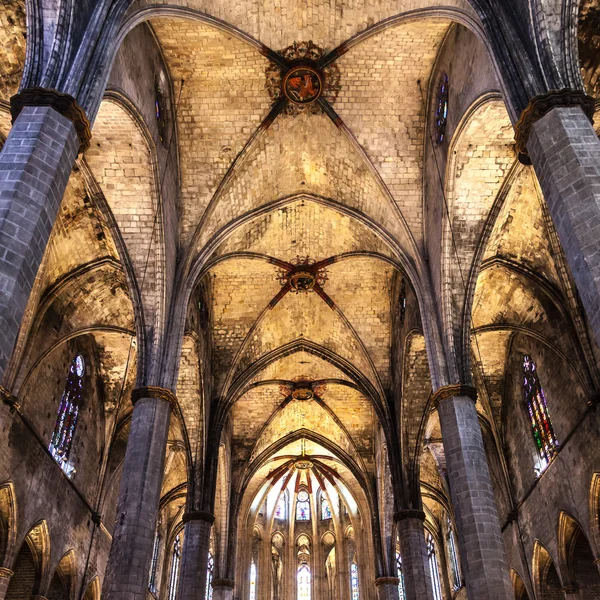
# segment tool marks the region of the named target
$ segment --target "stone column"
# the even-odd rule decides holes
[[[407,600],[433,600],[431,576],[428,562],[424,528],[425,512],[417,510],[402,510],[394,515],[397,525],[398,535],[402,560],[404,586]]]
[[[213,593],[213,600],[233,600],[233,593],[235,584],[233,580],[223,579],[218,579],[212,581]]]
[[[472,600],[507,600],[514,598],[504,551],[503,541],[498,520],[497,511],[482,436],[475,404],[476,392],[474,388],[458,384],[439,388],[434,395],[433,400],[438,409],[452,500],[455,512],[461,559],[468,598]]]
[[[14,574],[14,572],[8,568],[0,567],[0,600],[4,600],[6,593],[10,580]]]
[[[1,381],[16,340],[21,321],[78,151],[89,142],[89,125],[83,112],[72,97],[54,91],[41,89],[25,90],[10,100],[14,123],[0,155],[0,377]]]
[[[382,577],[375,580],[378,600],[399,600],[399,591],[398,593],[399,579],[396,577]]]
[[[199,511],[184,513],[183,520],[185,524],[184,541],[181,563],[180,577],[177,597],[182,600],[204,599],[206,591],[207,573],[211,531],[215,518],[212,514]]]
[[[600,343],[600,254],[599,250],[600,230],[600,141],[590,121],[594,111],[594,100],[581,92],[570,90],[562,90],[534,98],[522,115],[516,127],[517,144],[521,152],[527,152],[536,172],[547,205],[577,286],[584,307],[588,316],[596,342]]]
[[[102,600],[146,600],[149,575],[162,482],[171,408],[176,402],[175,397],[169,390],[155,387],[137,388],[132,394],[134,407],[120,486],[115,527],[103,587]]]

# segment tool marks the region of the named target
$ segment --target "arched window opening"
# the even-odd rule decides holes
[[[298,598],[300,600],[310,600],[311,596],[311,573],[309,565],[307,563],[303,563],[299,568],[297,574]]]
[[[323,520],[327,520],[332,519],[332,514],[330,506],[328,501],[326,497],[322,495],[321,502],[321,519]]]
[[[181,539],[179,535],[177,535],[174,542],[173,547],[171,563],[171,570],[168,591],[168,600],[175,600],[177,592],[181,554]]]
[[[531,424],[533,435],[540,461],[540,473],[545,470],[556,454],[559,444],[555,436],[547,405],[545,395],[537,371],[537,367],[530,355],[523,355],[523,380],[524,398]]]
[[[458,557],[453,526],[452,522],[449,516],[447,516],[447,538],[452,576],[453,591],[458,591],[462,586]]]
[[[287,504],[287,500],[284,493],[280,495],[277,503],[275,513],[275,519],[285,520],[287,516],[287,509],[286,511]]]
[[[401,329],[404,324],[406,313],[406,283],[403,277],[400,288],[399,305],[399,325]]]
[[[433,537],[429,532],[427,539],[427,549],[429,565],[433,590],[434,600],[443,600],[440,577],[438,568],[435,544]]]
[[[438,145],[441,145],[445,139],[448,113],[448,108],[449,86],[448,75],[444,73],[441,77],[438,92],[435,115],[436,133],[436,141]]]
[[[165,97],[159,81],[157,80],[155,84],[155,111],[159,137],[164,146],[167,142],[166,138],[167,122],[165,106]]]
[[[257,578],[257,570],[255,560],[254,562],[254,558],[251,563],[250,570],[250,589],[249,600],[256,600]]]
[[[151,592],[155,594],[157,593],[157,578],[158,560],[160,544],[160,534],[157,529],[155,536],[149,578],[149,582],[148,586]]]
[[[296,513],[296,520],[301,521],[306,521],[310,520],[310,507],[309,496],[308,491],[302,490],[297,494]]]
[[[207,576],[206,585],[205,600],[212,600],[213,596],[212,582],[213,578],[214,566],[214,558],[212,553],[209,549],[207,567]]]
[[[69,461],[69,457],[84,391],[85,362],[83,356],[79,354],[72,361],[69,370],[65,387],[62,396],[52,437],[48,449],[53,457],[67,476],[71,478],[75,471],[73,464]]]
[[[396,563],[398,580],[398,584],[399,600],[406,600],[404,581],[403,571],[402,558],[400,553],[397,549],[396,556]]]
[[[356,559],[354,559],[351,565],[351,600],[359,600],[360,595],[359,592],[358,565],[357,567]]]

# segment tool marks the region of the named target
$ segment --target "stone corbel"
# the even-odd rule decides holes
[[[147,386],[134,389],[131,395],[131,402],[135,405],[138,400],[146,398],[156,398],[168,402],[174,410],[177,408],[177,400],[175,395],[169,389],[153,386]]]
[[[215,516],[210,513],[202,511],[190,511],[183,514],[182,520],[184,524],[191,521],[203,521],[208,523],[212,525],[215,520]]]
[[[9,569],[4,567],[0,567],[0,579],[9,579],[14,575],[13,571]]]
[[[432,397],[433,407],[437,408],[440,402],[448,398],[462,396],[467,397],[476,402],[477,398],[477,391],[474,387],[458,383],[457,384],[449,385],[438,388]]]
[[[11,412],[16,412],[19,408],[19,404],[16,397],[11,394],[6,388],[0,385],[0,399],[3,403],[9,407]]]
[[[582,91],[565,88],[560,90],[553,90],[547,93],[534,97],[523,111],[515,127],[515,136],[516,148],[520,162],[527,165],[531,164],[527,149],[528,138],[533,124],[553,109],[559,107],[579,106],[593,124],[593,117],[595,110],[595,99]]]
[[[25,89],[10,98],[12,121],[14,123],[24,107],[51,107],[74,124],[78,136],[80,141],[80,147],[79,152],[83,153],[89,148],[91,139],[91,128],[90,123],[84,111],[73,97],[68,94],[62,93],[56,90],[39,87]]]

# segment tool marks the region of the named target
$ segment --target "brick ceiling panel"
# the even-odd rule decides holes
[[[216,249],[215,255],[222,255],[230,252],[243,251],[263,253],[288,262],[292,261],[297,257],[309,257],[317,262],[346,252],[369,251],[391,256],[390,250],[369,228],[356,219],[329,207],[307,199],[301,199],[256,218],[247,224],[241,227]]]
[[[10,97],[17,93],[24,68],[26,47],[26,9],[24,0],[0,0],[0,98],[8,102]]]
[[[313,194],[333,200],[365,214],[376,223],[381,224],[408,248],[410,242],[391,201],[387,198],[365,162],[343,134],[325,114],[314,115],[302,114],[295,117],[281,114],[249,151],[220,195],[196,243],[198,248],[202,247],[216,232],[238,216],[278,199],[296,194]]]
[[[234,159],[270,110],[271,101],[265,86],[265,72],[268,62],[256,49],[237,38],[196,21],[160,18],[151,22],[157,35],[173,80],[178,83],[184,78],[185,83],[178,110],[181,181],[181,206],[180,225],[183,244],[197,226],[211,198]]]
[[[328,294],[344,314],[364,344],[385,387],[390,383],[391,325],[391,300],[392,280],[395,270],[392,266],[375,258],[357,257],[339,262],[328,267],[330,278],[327,285]]]
[[[376,386],[377,378],[373,369],[361,347],[360,343],[344,321],[314,292],[307,293],[288,293],[265,317],[254,331],[235,368],[236,378],[258,359],[284,345],[299,339],[309,340],[330,350],[352,363],[357,370],[362,373]],[[297,374],[290,372],[290,378]]]
[[[358,33],[385,19],[405,12],[439,6],[439,0],[306,0],[302,2],[295,0],[244,0],[234,3],[227,0],[138,0],[133,4],[133,9],[159,5],[180,6],[206,13],[230,23],[275,50],[284,48],[298,40],[311,40],[319,46],[327,50],[331,50]],[[449,0],[443,3],[446,7],[457,7],[468,13],[474,13],[466,0]]]
[[[447,20],[429,19],[405,23],[386,29],[354,47],[338,61],[341,74],[341,89],[333,106],[352,132],[380,174],[416,239],[422,239],[422,205],[422,151],[424,140],[424,109],[417,82],[420,78],[425,96],[428,89],[428,79],[440,45],[449,25]]]
[[[350,377],[329,362],[319,357],[304,351],[299,351],[285,356],[272,363],[266,368],[261,371],[253,380],[253,382],[268,380],[301,380],[316,381],[326,379],[339,379],[347,381],[351,381]]]

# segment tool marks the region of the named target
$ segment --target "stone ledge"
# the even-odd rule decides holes
[[[214,589],[221,588],[234,589],[235,585],[234,581],[230,579],[213,579],[211,582],[211,587]]]
[[[90,123],[84,111],[73,97],[68,94],[62,93],[56,90],[39,87],[25,89],[10,98],[12,122],[14,123],[23,109],[26,107],[51,107],[63,116],[71,121],[75,127],[80,143],[79,153],[83,153],[89,148],[91,139],[91,128]]]
[[[169,403],[174,410],[177,406],[177,400],[175,395],[169,389],[153,386],[147,386],[134,389],[132,392],[131,397],[132,404],[135,405],[140,399],[153,398],[163,400]]]
[[[476,402],[477,398],[477,389],[471,386],[458,383],[457,384],[449,385],[438,388],[432,397],[432,403],[436,409],[441,401],[452,397],[465,396]]]
[[[387,585],[392,585],[396,587],[399,585],[399,578],[397,577],[381,577],[375,580],[375,584],[377,587]]]
[[[182,520],[184,524],[191,521],[203,521],[208,523],[212,525],[215,520],[215,516],[207,512],[201,511],[191,511],[183,514]]]
[[[426,517],[424,511],[420,510],[412,509],[405,509],[394,513],[394,521],[398,522],[399,521],[410,519],[417,519],[424,522]]]
[[[564,107],[579,106],[583,111],[592,123],[595,110],[595,101],[593,97],[589,96],[584,91],[566,88],[559,90],[553,90],[547,93],[534,97],[523,111],[518,121],[515,126],[515,135],[516,149],[518,153],[520,161],[524,164],[531,164],[527,148],[531,128],[534,123],[556,107]]]

